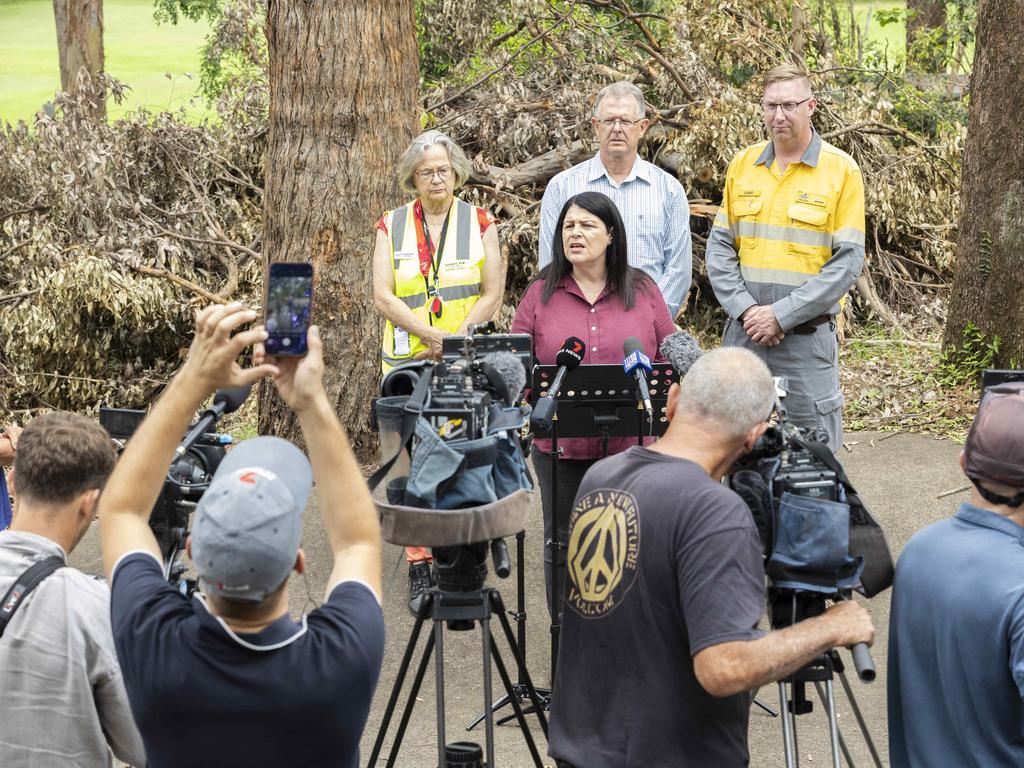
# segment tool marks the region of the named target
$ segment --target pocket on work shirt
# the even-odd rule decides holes
[[[828,198],[824,196],[798,193],[798,202],[791,204],[787,210],[791,230],[788,243],[788,249],[792,254],[800,256],[823,257],[826,261],[831,251],[831,233],[829,228],[830,214],[827,206]]]

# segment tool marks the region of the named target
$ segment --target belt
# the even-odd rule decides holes
[[[826,314],[818,316],[792,328],[790,332],[801,335],[811,335],[816,332],[817,327],[826,323],[830,323],[834,320],[834,316]]]

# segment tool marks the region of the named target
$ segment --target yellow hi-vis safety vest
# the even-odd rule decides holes
[[[457,331],[480,296],[480,286],[484,260],[482,235],[475,207],[457,198],[450,209],[443,251],[437,255],[439,267],[437,285],[442,307],[441,318],[435,317],[429,310],[427,285],[434,285],[433,266],[426,283],[420,269],[413,201],[384,215],[391,247],[395,295],[424,323],[449,332]],[[386,373],[393,367],[412,360],[417,354],[429,348],[420,339],[386,320],[382,343],[382,372]],[[433,236],[437,246],[438,233]]]

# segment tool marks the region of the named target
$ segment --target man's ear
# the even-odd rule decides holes
[[[295,572],[299,574],[303,574],[306,567],[306,561],[305,554],[302,548],[299,548],[297,552],[294,568]]]
[[[749,453],[754,447],[757,441],[765,432],[769,425],[767,422],[761,422],[748,431],[743,443],[743,454]]]
[[[185,548],[187,554],[190,559],[192,559],[191,544],[192,546],[192,535],[190,534],[186,537]]]
[[[681,388],[678,382],[673,382],[667,394],[666,413],[666,417],[670,423],[674,417],[678,407]]]
[[[96,515],[96,510],[100,493],[100,489],[92,489],[81,494],[78,507],[78,516],[81,522],[86,525],[92,521]]]

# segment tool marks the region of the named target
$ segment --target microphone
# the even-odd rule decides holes
[[[506,406],[516,405],[526,384],[526,371],[520,358],[514,353],[507,351],[496,351],[485,354],[481,359],[481,369]]]
[[[582,340],[576,337],[569,337],[564,342],[555,358],[555,363],[559,368],[551,384],[548,388],[546,397],[538,397],[531,416],[531,426],[535,429],[539,427],[545,431],[550,431],[557,406],[556,395],[560,388],[566,374],[576,369],[581,363],[585,355],[586,346]]]
[[[690,368],[703,353],[697,340],[684,329],[665,337],[662,341],[659,349],[662,357],[668,360],[677,372],[680,379],[687,373]]]
[[[216,390],[212,407],[206,410],[175,450],[175,455],[179,456],[183,454],[218,420],[225,414],[233,412],[238,409],[249,395],[252,384],[240,387]]]
[[[646,374],[652,371],[651,361],[644,352],[641,342],[635,337],[628,337],[624,343],[624,350],[625,358],[622,366],[627,374],[632,374],[636,380],[638,391],[638,398],[642,403],[649,422],[654,420],[654,414],[647,382]]]

